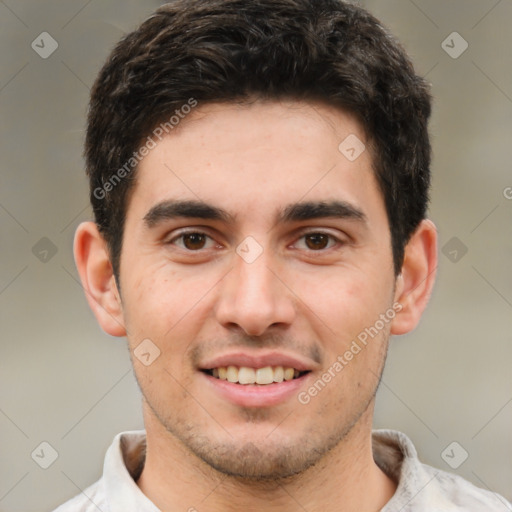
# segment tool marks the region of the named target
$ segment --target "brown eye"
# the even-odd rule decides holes
[[[189,233],[181,236],[184,245],[186,249],[191,250],[199,250],[205,247],[207,236],[200,233]]]
[[[312,250],[318,250],[325,249],[329,242],[329,235],[324,234],[320,233],[313,233],[305,235],[306,246]]]
[[[182,232],[166,242],[166,244],[177,247],[185,251],[192,252],[198,252],[202,250],[210,249],[215,246],[215,242],[212,237],[202,232],[191,231],[187,232]]]

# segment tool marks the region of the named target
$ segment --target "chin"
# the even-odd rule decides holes
[[[225,475],[241,480],[251,482],[265,482],[270,483],[292,477],[302,473],[317,462],[324,455],[315,450],[305,451],[300,447],[300,443],[293,446],[282,446],[278,448],[272,443],[271,447],[267,440],[267,445],[260,448],[253,443],[249,443],[237,448],[230,446],[219,446],[205,453],[196,453],[204,462],[217,471]]]

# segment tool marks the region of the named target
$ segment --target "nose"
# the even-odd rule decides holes
[[[218,322],[226,328],[231,329],[237,327],[243,330],[247,335],[258,336],[262,335],[271,327],[287,327],[292,323],[296,313],[294,302],[294,296],[283,278],[272,263],[272,255],[264,251],[255,261],[247,262],[237,254],[234,255],[234,266],[221,282],[216,309],[216,315]]]

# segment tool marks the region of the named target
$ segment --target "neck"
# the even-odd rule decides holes
[[[371,439],[371,420],[373,413],[373,404],[345,438],[319,462],[302,473],[279,481],[259,482],[238,479],[222,474],[199,459],[163,427],[146,407],[145,418],[147,437],[147,447],[145,465],[137,484],[145,495],[162,511],[181,510],[192,512],[204,509],[214,512],[228,512],[240,510],[266,512],[295,512],[299,509],[327,512],[379,511],[392,498],[397,486],[374,462]]]

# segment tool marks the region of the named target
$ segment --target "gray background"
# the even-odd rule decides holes
[[[90,85],[112,45],[162,2],[119,0],[5,0],[0,2],[0,46],[1,176],[0,199],[1,254],[0,285],[1,342],[0,375],[0,511],[48,511],[100,477],[104,453],[116,432],[142,427],[139,392],[134,381],[125,342],[102,334],[87,306],[74,266],[71,249],[74,230],[80,221],[90,218],[81,154],[85,111]],[[468,458],[454,471],[482,487],[492,489],[512,500],[512,378],[510,368],[512,352],[512,201],[512,96],[512,2],[508,0],[369,0],[362,2],[400,38],[421,72],[432,82],[436,102],[431,128],[435,156],[431,215],[440,233],[440,260],[437,286],[422,322],[413,334],[393,339],[377,403],[375,427],[401,429],[413,439],[424,462],[451,471],[441,454],[452,441],[458,442],[448,459],[453,466],[467,450]],[[59,45],[54,54],[43,60],[30,45],[44,30],[50,33]],[[45,471],[30,456],[46,440],[59,454],[55,462]],[[442,42],[456,30],[470,46],[455,60],[443,49]],[[462,50],[461,39],[450,37],[444,45],[451,53]]]

